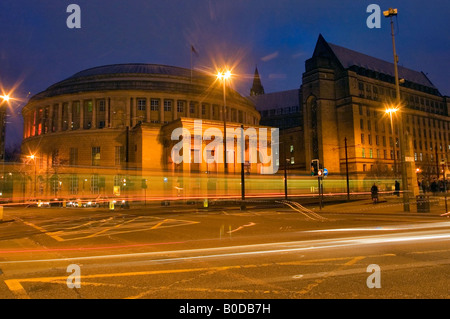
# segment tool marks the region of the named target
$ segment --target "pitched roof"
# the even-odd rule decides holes
[[[322,35],[320,35],[313,55],[321,55],[325,53],[324,51],[328,47],[341,64],[343,68],[347,69],[353,66],[361,67],[369,70],[388,75],[394,77],[394,64],[359,52],[355,51],[330,43],[326,42]],[[413,70],[400,66],[398,66],[399,77],[411,82],[432,88],[436,88],[423,72]]]
[[[292,90],[282,91],[278,92],[268,93],[260,95],[247,97],[255,104],[255,108],[259,111],[262,111],[287,107],[298,106],[300,105],[300,101],[299,94],[300,94],[299,89],[294,89]]]

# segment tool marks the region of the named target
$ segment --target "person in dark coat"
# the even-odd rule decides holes
[[[398,196],[399,198],[400,194],[399,195],[400,188],[400,183],[397,181],[395,181],[395,190],[394,194]]]
[[[372,187],[371,188],[371,193],[372,199],[375,205],[378,201],[378,188],[375,183],[374,183]]]
[[[434,196],[435,194],[436,196],[436,194],[438,190],[438,185],[436,181],[436,179],[434,179],[430,186],[430,189]]]

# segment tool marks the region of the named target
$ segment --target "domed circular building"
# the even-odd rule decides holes
[[[219,165],[202,163],[173,163],[170,152],[175,142],[170,139],[173,128],[182,127],[192,128],[195,119],[201,119],[204,127],[223,127],[224,92],[222,84],[212,75],[179,67],[151,64],[118,64],[97,67],[85,70],[51,86],[44,91],[32,97],[22,111],[24,122],[24,138],[22,144],[22,154],[37,169],[34,192],[38,194],[55,193],[65,190],[72,194],[87,193],[111,193],[114,187],[123,187],[125,176],[132,174],[143,178],[163,172],[220,172]],[[228,87],[226,93],[226,127],[258,126],[260,117],[252,102]],[[235,171],[233,165],[229,171]]]

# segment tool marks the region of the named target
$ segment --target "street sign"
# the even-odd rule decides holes
[[[325,167],[323,170],[323,175],[326,177],[328,175],[328,171]]]

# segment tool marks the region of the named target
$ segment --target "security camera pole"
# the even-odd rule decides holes
[[[403,124],[403,117],[399,111],[399,134],[400,150],[401,170],[403,189],[403,205],[405,213],[410,211],[409,200],[408,188],[408,184],[405,159],[406,152],[405,146]],[[386,18],[390,18],[391,30],[392,42],[393,46],[394,66],[395,79],[396,91],[396,108],[400,107],[401,100],[400,93],[399,81],[398,68],[398,57],[396,53],[395,41],[394,30],[394,26],[393,22],[392,17],[397,15],[397,9],[388,8],[389,10],[382,12]]]

